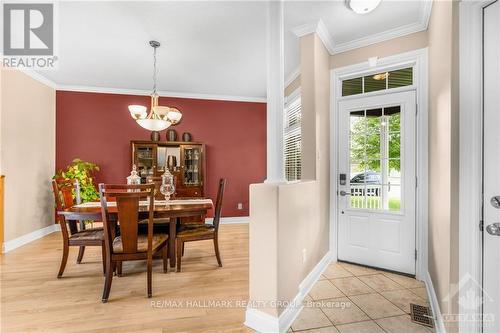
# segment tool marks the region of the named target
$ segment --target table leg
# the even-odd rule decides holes
[[[175,249],[176,249],[175,243],[176,239],[176,233],[177,223],[178,219],[175,217],[171,217],[170,220],[169,227],[170,225],[169,234],[169,245],[168,243],[169,249],[169,256],[170,266],[171,268],[175,268],[176,264],[176,253]]]

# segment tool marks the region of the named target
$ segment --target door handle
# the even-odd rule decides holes
[[[342,196],[349,196],[352,194],[345,192],[347,191],[342,190],[338,193]]]
[[[500,209],[500,196],[493,196],[490,201],[491,205],[495,208]]]
[[[492,223],[494,224],[489,224],[486,228],[487,232],[491,235],[500,236],[500,223]]]

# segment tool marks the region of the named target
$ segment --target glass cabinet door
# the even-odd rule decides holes
[[[201,146],[187,145],[183,147],[182,151],[183,167],[183,182],[185,186],[200,186],[202,181],[201,177],[202,167],[202,151]]]
[[[141,178],[141,183],[146,183],[146,178],[149,176],[153,176],[155,171],[156,165],[156,147],[152,145],[135,145],[135,153],[134,164],[136,165],[138,173]]]

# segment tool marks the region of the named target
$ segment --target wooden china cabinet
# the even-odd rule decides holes
[[[136,165],[139,174],[141,178],[141,183],[146,183],[148,177],[160,180],[166,166],[170,172],[175,176],[176,182],[176,192],[175,197],[205,197],[205,145],[197,142],[149,141],[131,141],[132,165]]]

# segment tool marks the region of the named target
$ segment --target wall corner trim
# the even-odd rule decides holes
[[[427,272],[425,280],[428,297],[434,318],[434,324],[436,333],[446,333],[446,331],[443,320],[438,301],[432,281],[429,272]]]
[[[48,226],[34,231],[6,242],[2,243],[2,253],[6,253],[32,242],[54,232],[60,231],[60,224],[53,224]]]
[[[249,307],[247,307],[245,325],[261,333],[284,333],[289,329],[293,322],[299,315],[303,308],[302,302],[314,285],[319,279],[321,275],[331,262],[332,260],[332,254],[329,250],[313,269],[299,285],[299,291],[293,300],[281,314],[279,317],[272,316],[257,309]]]
[[[284,86],[285,84],[285,89],[296,79],[300,76],[301,72],[300,70],[300,66],[299,66],[290,73],[285,79]]]
[[[483,66],[482,54],[483,24],[483,8],[491,2],[488,0],[460,2],[459,27],[459,158],[459,262],[459,279],[470,275],[477,281],[482,281],[482,233],[478,227],[482,214],[482,201],[483,165],[482,139],[483,125],[482,106],[483,100],[482,96]],[[482,325],[481,321],[475,322],[460,321],[459,331],[477,333],[482,332]],[[459,297],[469,297],[468,293],[473,292],[473,298],[482,298],[480,290],[466,288],[467,290],[459,289]],[[469,316],[477,314],[477,309],[473,308],[460,307],[459,312],[460,316]]]

